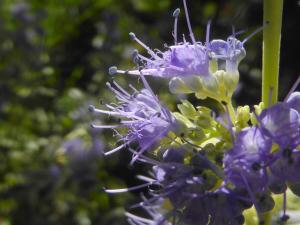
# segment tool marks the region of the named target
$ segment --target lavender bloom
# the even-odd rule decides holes
[[[140,40],[136,36],[133,32],[129,34],[131,39],[141,45],[147,51],[151,58],[148,58],[138,53],[138,51],[134,51],[133,56],[133,60],[141,66],[141,70],[135,70],[125,71],[116,69],[110,72],[117,73],[122,73],[135,75],[139,75],[141,71],[145,75],[149,75],[167,78],[177,77],[182,76],[182,77],[191,76],[201,76],[203,77],[211,75],[209,68],[209,53],[205,45],[200,42],[196,41],[192,30],[187,9],[186,0],[183,0],[188,27],[190,32],[191,43],[187,41],[183,35],[183,41],[178,43],[177,34],[177,26],[178,18],[180,11],[179,9],[176,9],[173,14],[174,19],[175,18],[173,34],[174,38],[174,45],[168,47],[167,51],[159,51],[161,50],[154,51]],[[206,44],[209,42],[209,38],[210,22],[207,27]]]
[[[232,35],[229,36],[226,41],[218,39],[217,40],[213,40],[210,42],[208,47],[211,52],[211,57],[217,59],[221,59],[226,60],[226,72],[231,73],[238,73],[238,65],[242,59],[246,56],[246,51],[244,47],[244,44],[255,35],[264,29],[268,22],[264,25],[265,26],[260,27],[253,32],[247,37],[244,40],[240,41],[235,36],[242,32],[235,33],[235,30],[233,29]]]
[[[157,98],[149,87],[147,83],[144,84],[149,88],[138,91],[131,86],[134,92],[133,94],[130,94],[114,82],[115,88],[108,84],[108,87],[115,93],[119,103],[115,105],[106,104],[106,106],[109,110],[96,109],[94,106],[90,106],[90,110],[95,113],[104,114],[115,116],[120,118],[120,124],[116,125],[92,125],[94,128],[99,129],[108,128],[115,129],[124,127],[128,129],[128,132],[124,136],[120,135],[120,140],[123,144],[104,154],[109,155],[119,150],[133,142],[138,141],[140,148],[139,153],[134,157],[134,161],[144,152],[156,144],[164,137],[168,134],[168,132],[175,129],[177,124],[175,119],[167,108],[163,107]]]
[[[237,139],[234,144],[233,148],[225,154],[224,163],[224,170],[226,177],[227,182],[231,182],[238,188],[245,188],[250,194],[265,191],[267,184],[267,176],[265,168],[270,159],[271,140],[266,138],[263,134],[259,129],[255,127],[251,127],[243,130],[239,133]]]
[[[211,57],[215,59],[222,59],[226,61],[226,72],[230,74],[238,74],[238,66],[240,62],[246,55],[246,51],[243,45],[244,41],[242,42],[238,40],[233,36],[227,37],[227,41],[221,40],[214,40],[210,42],[209,46]]]
[[[289,107],[289,105],[285,103],[279,103],[272,106],[267,109],[263,110],[258,119],[260,122],[262,128],[261,129],[265,135],[271,138],[275,142],[280,145],[282,149],[288,148],[292,149],[296,147],[300,144],[300,137],[299,133],[300,127],[300,120],[299,113],[294,109]]]

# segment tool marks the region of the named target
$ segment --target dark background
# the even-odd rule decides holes
[[[104,123],[107,118],[92,116],[87,110],[89,104],[100,105],[99,100],[110,102],[115,99],[104,84],[112,79],[107,72],[110,65],[117,65],[121,68],[132,68],[131,51],[139,46],[129,40],[128,33],[132,31],[142,40],[153,48],[163,49],[164,43],[172,44],[173,10],[179,7],[183,10],[182,1],[160,0],[32,0],[23,1],[2,0],[0,4],[0,187],[0,225],[59,225],[126,224],[123,212],[132,204],[138,202],[139,192],[110,196],[103,192],[102,186],[114,188],[140,184],[134,176],[148,170],[144,166],[138,165],[134,168],[127,166],[131,156],[125,151],[103,159],[102,152],[114,148],[115,140],[111,131],[95,132],[90,129],[89,124],[93,121],[100,121]],[[245,34],[241,35],[241,39],[262,25],[262,0],[230,0],[226,1],[200,0],[188,1],[193,28],[198,40],[204,41],[206,24],[209,19],[213,20],[212,33],[211,37],[224,39],[230,35],[232,24],[239,30],[246,30]],[[282,100],[300,73],[300,2],[295,0],[286,0],[284,8],[280,77],[279,98]],[[240,85],[235,95],[235,105],[256,104],[260,101],[261,83],[261,58],[262,34],[258,34],[246,43],[247,56],[240,64]],[[175,96],[171,97],[167,90],[167,81],[150,79],[151,86],[167,105],[174,109]],[[124,85],[130,83],[140,86],[135,77],[117,76],[115,80]],[[179,33],[188,33],[183,13],[180,14]]]

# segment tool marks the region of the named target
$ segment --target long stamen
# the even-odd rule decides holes
[[[91,124],[91,127],[95,129],[112,129],[119,128],[124,126],[126,126],[121,124],[117,125],[99,125]]]
[[[127,188],[115,189],[104,189],[105,192],[108,193],[112,194],[123,193],[136,190],[141,189],[150,185],[154,184],[154,182],[151,182],[147,183],[139,185],[132,187]]]
[[[121,74],[138,75],[140,75],[140,70],[119,70],[117,67],[113,66],[109,68],[109,73],[110,75]],[[160,76],[156,74],[158,73],[156,72],[162,72],[166,69],[164,68],[159,68],[159,70],[157,69],[142,69],[143,73],[143,75],[149,75]]]
[[[141,58],[141,59],[151,63],[154,63],[154,61],[140,54],[137,54],[137,57]]]
[[[243,45],[245,43],[255,35],[264,29],[269,23],[270,22],[266,22],[264,25],[258,28],[252,33],[243,40],[242,43]]]
[[[142,175],[138,175],[137,178],[143,181],[150,182],[155,182],[156,180],[149,177],[144,176]]]
[[[150,86],[143,74],[143,73],[140,69],[140,76],[145,87],[151,94],[156,100],[156,96]]]
[[[286,200],[287,202],[286,190],[283,195],[283,212],[285,216],[286,214],[286,210],[287,204]]]
[[[180,13],[180,9],[178,7],[173,13],[173,17],[175,18],[174,21],[173,38],[174,36],[174,44],[177,45],[177,39],[178,23],[178,18]]]
[[[129,100],[127,98],[131,96],[123,93],[125,92],[120,92],[120,91],[115,89],[115,87],[114,89],[108,81],[106,84],[106,85],[112,92],[116,94],[117,97],[121,100],[126,102],[127,101]]]
[[[246,187],[246,188],[251,200],[252,200],[254,206],[257,212],[259,212],[259,208],[253,192],[251,189],[251,187],[250,187],[248,182],[244,175],[241,172],[240,175],[241,176],[244,183]]]
[[[207,24],[206,31],[206,46],[210,45],[209,44],[210,36],[211,20],[210,19]]]
[[[153,159],[147,157],[147,156],[142,155],[137,159],[140,161],[148,163],[152,165],[157,165],[161,163]],[[137,153],[138,155],[138,152],[129,147],[128,150],[132,153],[136,155]]]
[[[140,76],[145,87],[145,88],[149,91],[156,101],[158,106],[161,110],[162,114],[163,113],[167,118],[168,116],[165,112],[161,106],[159,101],[157,97],[154,93],[149,84],[144,76],[142,71],[140,71]]]
[[[161,59],[154,51],[149,48],[151,47],[149,47],[136,37],[134,33],[132,32],[130,32],[129,35],[132,40],[137,42],[139,44],[144,48],[146,49],[149,54],[153,57],[157,59]]]
[[[133,86],[134,85],[129,84],[129,87],[136,93],[140,92]]]
[[[152,224],[153,222],[152,220],[146,219],[135,215],[127,212],[124,214],[131,219],[134,220],[141,222],[145,224]]]
[[[183,0],[184,7],[186,18],[187,23],[190,34],[191,40],[192,38],[192,43],[195,44],[196,44],[195,36],[194,36],[191,25],[189,17],[189,15],[187,7],[186,0]]]
[[[232,36],[235,37],[236,37],[236,34],[235,27],[236,26],[232,25]]]
[[[130,94],[121,87],[117,82],[113,81],[113,84],[125,95],[129,97],[130,97]]]
[[[296,81],[293,85],[289,92],[287,96],[285,97],[284,101],[285,103],[290,96],[296,89],[298,86],[300,82],[300,76],[299,76]]]
[[[128,143],[125,143],[109,151],[104,153],[105,156],[107,156],[119,151],[119,150],[123,149],[127,144],[128,146]]]
[[[183,42],[185,45],[187,42],[185,38],[185,36],[186,35],[182,34]]]
[[[129,117],[127,116],[134,117],[134,115],[128,113],[126,116],[124,113],[121,113],[117,112],[102,110],[98,109],[91,105],[90,107],[89,105],[89,110],[94,113],[102,114],[106,114],[112,116]],[[139,117],[138,119],[140,119]]]
[[[289,218],[290,217],[286,214],[287,204],[287,197],[286,190],[283,194],[283,214],[280,219],[281,221],[286,222]]]

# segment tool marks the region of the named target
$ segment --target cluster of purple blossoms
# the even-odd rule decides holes
[[[286,209],[286,191],[288,186],[294,193],[300,195],[300,119],[300,92],[291,93],[286,100],[263,110],[260,114],[253,113],[257,125],[249,125],[250,111],[245,122],[242,116],[238,116],[238,110],[230,109],[232,94],[236,88],[239,78],[238,65],[246,55],[244,44],[264,27],[259,28],[242,41],[237,40],[235,31],[225,40],[218,39],[210,40],[210,21],[207,26],[205,43],[197,42],[192,30],[187,8],[186,0],[183,1],[190,38],[190,42],[185,39],[178,41],[177,26],[180,10],[176,9],[173,14],[175,20],[173,29],[174,45],[169,46],[165,51],[153,50],[136,37],[135,33],[130,33],[130,38],[140,44],[151,57],[146,57],[135,50],[133,54],[133,60],[137,67],[132,70],[120,70],[114,66],[109,69],[110,74],[128,74],[140,76],[145,88],[137,91],[131,84],[132,93],[127,92],[115,82],[107,84],[116,97],[118,102],[113,104],[105,104],[106,110],[90,106],[90,111],[119,118],[118,124],[108,125],[91,125],[96,129],[112,128],[119,139],[117,147],[104,154],[109,155],[126,148],[133,154],[132,163],[138,161],[152,166],[149,176],[137,176],[144,183],[134,187],[119,189],[106,189],[106,193],[120,193],[149,187],[148,197],[142,196],[143,201],[135,206],[143,208],[149,215],[148,219],[127,212],[128,222],[135,225],[168,225],[173,224],[198,225],[244,225],[244,211],[254,206],[259,216],[273,209],[275,203],[271,194],[284,193],[284,205],[282,221],[287,220]],[[220,102],[224,110],[217,113],[222,115],[218,118],[204,107],[195,107],[190,103],[178,107],[180,112],[171,112],[164,106],[153,92],[146,79],[147,75],[171,79],[169,85],[172,93],[194,93],[199,98],[211,97]],[[240,122],[247,125],[241,128],[235,126]],[[131,143],[137,143],[139,147],[132,147]]]
[[[237,188],[247,190],[249,197],[259,212],[261,209],[259,197],[263,193],[272,193],[277,194],[284,193],[285,198],[288,185],[295,194],[299,194],[300,182],[300,148],[300,92],[294,92],[289,96],[285,102],[278,103],[268,108],[263,110],[259,116],[257,116],[258,125],[252,127],[246,128],[239,132],[235,141],[232,149],[225,153],[224,166],[225,177],[226,182],[231,183]],[[284,212],[283,219],[288,218],[285,214],[286,208],[284,204]]]

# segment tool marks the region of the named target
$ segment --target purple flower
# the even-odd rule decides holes
[[[166,51],[162,51],[158,50],[154,51],[140,40],[133,32],[129,34],[131,39],[141,45],[146,50],[150,57],[146,57],[138,53],[138,51],[134,51],[133,56],[134,62],[138,64],[141,70],[134,70],[126,71],[114,69],[109,72],[114,73],[123,73],[137,75],[141,72],[145,75],[149,75],[167,78],[182,76],[182,77],[191,76],[210,76],[211,74],[209,68],[209,52],[206,46],[208,44],[209,40],[210,23],[207,25],[206,44],[204,45],[196,40],[192,30],[187,8],[186,0],[183,0],[187,23],[190,34],[191,42],[186,41],[184,35],[182,42],[178,42],[177,33],[177,26],[180,9],[176,9],[173,14],[174,20],[174,28],[173,33],[174,41],[174,45],[169,46]]]
[[[260,192],[266,189],[267,181],[267,176],[265,167],[271,158],[270,154],[271,146],[271,140],[265,137],[258,127],[252,127],[250,128],[246,128],[239,133],[232,149],[225,154],[224,161],[224,170],[226,177],[227,182],[233,183],[235,187],[240,188],[245,188],[250,194]]]
[[[244,45],[244,41],[242,42],[237,39],[233,35],[228,37],[226,41],[217,39],[218,40],[212,40],[209,45],[210,54],[212,58],[217,59],[221,59],[226,61],[226,72],[231,74],[235,74],[238,73],[238,66],[240,62],[246,55],[246,51],[243,45]]]
[[[175,129],[177,124],[175,119],[167,108],[161,105],[157,97],[153,93],[151,89],[149,88],[147,83],[145,84],[148,88],[138,91],[131,86],[134,92],[133,94],[130,94],[114,82],[114,88],[109,83],[108,86],[115,94],[119,102],[116,104],[106,104],[107,110],[97,109],[93,106],[90,106],[90,110],[95,113],[111,115],[120,118],[120,124],[114,125],[92,125],[93,127],[98,129],[107,128],[116,129],[125,127],[129,131],[124,135],[118,134],[120,137],[120,141],[124,143],[112,150],[104,154],[108,155],[111,154],[134,142],[138,142],[140,149],[138,154],[134,158],[134,160],[144,152],[159,142],[164,137],[168,134],[168,132]]]
[[[161,61],[157,61],[147,62],[143,71],[152,70],[153,74],[150,75],[165,77],[190,76],[206,76],[210,75],[209,68],[209,60],[207,51],[205,47],[200,42],[195,45],[191,44],[186,42],[187,43],[180,43],[176,45],[170,46],[168,50],[161,53],[163,60]]]
[[[292,149],[296,147],[300,144],[300,136],[299,132],[300,128],[300,120],[299,113],[294,109],[289,106],[289,104],[292,105],[292,101],[289,103],[279,103],[268,108],[262,111],[262,112],[258,118],[261,126],[261,129],[265,135],[271,138],[276,143],[280,145],[282,149],[288,148]]]
[[[167,51],[161,51],[157,50],[156,52],[152,50],[138,39],[132,32],[130,35],[131,39],[137,42],[146,49],[150,56],[150,59],[142,55],[136,50],[133,53],[133,58],[134,62],[138,63],[140,70],[131,70],[127,71],[115,69],[114,70],[110,70],[110,74],[119,73],[136,75],[140,75],[141,72],[144,75],[149,75],[166,78],[169,78],[181,76],[183,77],[190,76],[210,76],[211,74],[209,70],[209,61],[210,61],[208,53],[206,46],[199,42],[193,44],[188,42],[184,38],[184,41],[168,47]]]

